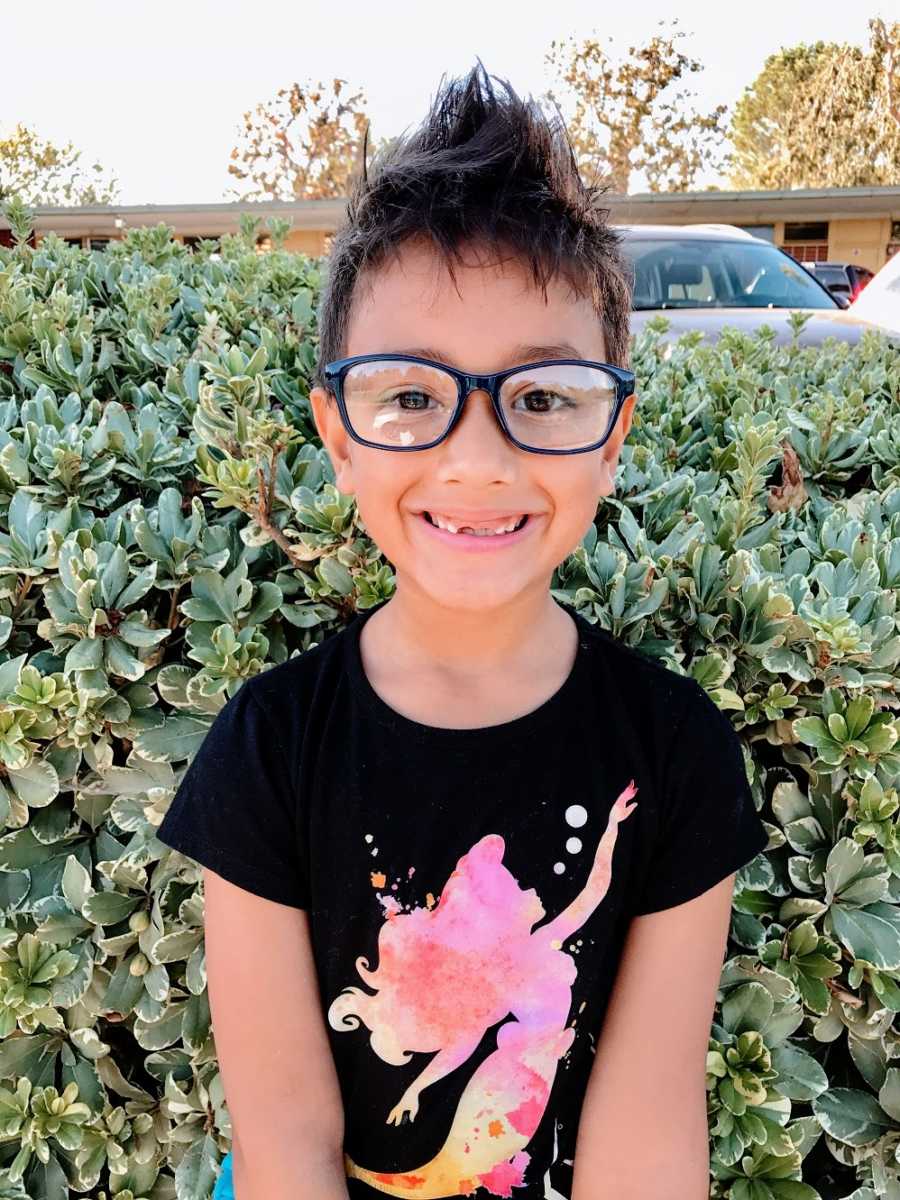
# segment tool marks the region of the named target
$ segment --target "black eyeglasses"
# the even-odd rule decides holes
[[[431,359],[392,353],[351,356],[326,364],[322,375],[336,399],[341,418],[349,435],[358,443],[378,449],[410,451],[430,449],[444,441],[460,420],[464,403],[472,390],[488,391],[499,426],[512,443],[522,450],[546,454],[573,454],[595,450],[604,444],[612,433],[624,402],[635,391],[635,373],[609,364],[579,359],[543,360],[484,375],[472,375]]]

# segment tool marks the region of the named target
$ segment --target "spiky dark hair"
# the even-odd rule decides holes
[[[319,307],[317,382],[324,387],[323,365],[343,356],[356,285],[362,273],[377,268],[409,238],[429,238],[455,284],[454,261],[461,263],[468,242],[525,260],[546,302],[548,281],[563,276],[578,298],[589,295],[603,330],[607,362],[629,366],[630,272],[620,252],[620,235],[606,223],[610,212],[598,203],[606,187],[583,182],[561,115],[549,117],[534,99],[522,100],[507,81],[489,76],[480,60],[467,76],[441,83],[426,119],[413,133],[388,143],[366,171],[364,148],[362,170],[352,183],[344,225],[333,235]],[[503,95],[493,88],[492,77],[501,85]]]

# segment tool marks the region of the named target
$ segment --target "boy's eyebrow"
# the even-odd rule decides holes
[[[567,358],[584,358],[577,348],[566,342],[551,344],[522,344],[514,348],[505,366],[511,366],[544,359]],[[394,352],[396,353],[431,359],[455,367],[459,367],[452,358],[430,347],[408,347]]]

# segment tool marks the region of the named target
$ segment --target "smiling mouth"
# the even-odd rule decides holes
[[[529,519],[529,514],[525,514],[517,520],[511,529],[507,528],[503,529],[479,528],[466,525],[456,526],[446,522],[439,524],[428,511],[423,511],[421,515],[431,526],[456,534],[464,534],[482,537],[503,537],[509,533],[516,532],[522,529]]]

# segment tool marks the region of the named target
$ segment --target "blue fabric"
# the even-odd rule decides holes
[[[211,1200],[235,1200],[235,1195],[233,1187],[232,1162],[232,1153],[230,1150],[222,1160],[221,1171],[217,1178]]]

